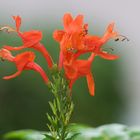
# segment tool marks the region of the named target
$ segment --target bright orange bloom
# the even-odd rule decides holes
[[[7,50],[2,48],[1,50],[0,48],[0,57],[5,60],[7,60],[11,62],[14,62],[16,66],[18,71],[16,73],[9,76],[6,76],[2,79],[7,79],[5,80],[9,79],[14,78],[19,75],[20,75],[23,70],[33,70],[39,73],[42,77],[46,84],[47,82],[48,84],[48,80],[49,81],[47,76],[46,75],[46,74],[42,68],[36,63],[34,62],[35,56],[33,52],[26,52],[19,54],[14,57],[15,56],[12,56],[11,52]]]
[[[85,47],[81,52],[78,52],[80,56],[82,54],[80,53],[93,52],[97,55],[98,55],[103,58],[105,59],[112,60],[116,59],[119,57],[116,55],[110,54],[103,50],[102,45],[104,45],[108,40],[112,38],[117,38],[115,37],[119,36],[117,32],[115,31],[114,30],[114,23],[111,23],[107,28],[105,34],[104,33],[103,37],[94,36],[90,35],[86,35],[84,39],[84,43]]]
[[[108,27],[103,37],[101,37],[90,35],[88,33],[88,24],[83,24],[83,17],[82,15],[78,15],[74,20],[70,14],[65,14],[63,18],[64,30],[56,30],[53,35],[54,39],[60,43],[60,53],[59,64],[60,68],[62,67],[63,63],[63,59],[71,59],[72,56],[74,60],[75,59],[78,58],[81,54],[89,52],[92,52],[101,57],[105,59],[112,60],[116,59],[119,57],[116,55],[110,54],[104,51],[102,47],[108,40],[112,38],[117,38],[115,37],[119,36],[117,32],[113,31],[114,25],[114,23],[111,23]]]
[[[105,59],[111,60],[115,60],[119,57],[116,55],[110,54],[104,50],[102,46],[110,39],[115,38],[119,38],[120,35],[115,31],[114,30],[114,23],[109,24],[103,36],[102,37],[91,35],[88,34],[88,24],[84,24],[83,21],[83,15],[79,15],[74,18],[71,16],[72,15],[68,13],[64,15],[63,20],[64,29],[62,30],[56,30],[53,34],[54,39],[60,44],[59,67],[60,68],[64,67],[66,77],[69,81],[69,85],[70,89],[72,89],[73,83],[80,77],[84,76],[86,77],[89,90],[90,93],[93,97],[95,90],[95,86],[93,77],[91,71],[91,65],[95,57],[95,56],[99,56]],[[26,48],[33,48],[39,51],[43,54],[46,59],[50,68],[51,66],[52,68],[53,62],[50,55],[49,54],[46,49],[40,42],[42,38],[42,32],[34,30],[32,31],[24,32],[20,32],[21,20],[20,16],[13,16],[14,21],[15,19],[16,27],[16,31],[23,42],[23,46],[18,47],[4,46],[5,49],[1,49],[0,52],[0,57],[7,60],[15,63],[17,67],[18,71],[18,72],[10,76],[3,77],[5,78],[3,79],[8,79],[16,77],[18,75],[24,70],[32,69],[40,73],[45,82],[48,82],[48,79],[43,69],[34,62],[34,57],[35,59],[34,53],[30,52],[21,53],[15,57],[13,57],[10,51],[15,50],[20,50]],[[78,59],[80,55],[84,54],[87,53],[91,53],[91,56],[87,59],[89,60],[80,60]],[[13,29],[11,28],[8,30],[12,29],[13,32]]]
[[[65,72],[67,79],[70,81],[69,86],[71,90],[72,88],[73,83],[80,77],[85,76],[86,76],[88,86],[90,94],[91,95],[93,96],[95,91],[95,86],[93,78],[91,71],[91,64],[94,59],[95,55],[93,52],[90,57],[89,56],[88,60],[75,60],[70,63],[67,63],[65,60],[64,65]]]
[[[60,42],[60,44],[61,50],[65,51],[70,50],[74,50],[72,49],[79,50],[83,48],[82,44],[81,40],[82,42],[83,34],[83,15],[78,15],[74,20],[70,14],[65,14],[63,18],[64,30],[65,31],[61,30],[56,30],[53,35],[54,39],[59,42]]]
[[[34,30],[26,32],[20,32],[21,21],[21,17],[19,16],[13,16],[14,21],[15,19],[16,26],[16,30],[19,36],[19,38],[20,36],[23,42],[23,46],[16,47],[8,46],[4,46],[4,48],[11,51],[16,50],[20,50],[26,48],[33,48],[37,50],[42,53],[45,58],[47,62],[49,67],[52,67],[53,64],[52,59],[48,52],[44,46],[44,45],[40,43],[40,42],[42,38],[42,32],[40,31]]]
[[[64,30],[65,31],[61,30],[56,30],[53,35],[54,39],[60,43],[60,53],[59,66],[62,67],[63,59],[64,56],[62,55],[65,55],[65,57],[69,57],[69,56],[68,52],[71,51],[79,50],[83,49],[84,45],[83,47],[83,38],[84,34],[83,29],[83,15],[78,15],[74,20],[70,14],[65,14],[63,18]]]
[[[5,49],[0,49],[0,58],[4,59],[2,60],[7,60],[11,62],[15,61],[14,60],[14,57],[9,50]]]
[[[93,58],[98,55],[99,56],[105,59],[112,60],[116,59],[119,57],[116,55],[110,54],[104,51],[102,47],[109,39],[118,37],[118,33],[114,30],[114,23],[109,24],[104,35],[101,37],[90,35],[88,33],[88,24],[84,24],[83,21],[83,15],[79,15],[75,18],[76,19],[72,18],[71,14],[65,14],[63,18],[64,30],[56,30],[53,35],[54,39],[58,42],[60,43],[60,49],[59,64],[59,68],[65,67],[64,68],[66,76],[70,81],[70,87],[71,89],[73,84],[79,77],[84,76],[86,76],[89,89],[91,95],[94,95],[94,82],[90,69]],[[77,60],[80,55],[85,53],[89,53],[91,52],[92,53],[91,57],[87,60]]]

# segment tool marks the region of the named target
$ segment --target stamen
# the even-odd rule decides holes
[[[83,31],[82,35],[84,36],[88,34],[88,24],[85,24],[83,27]]]
[[[114,49],[110,47],[111,48],[107,48],[110,49],[112,51],[114,51]]]
[[[122,38],[121,42],[122,41],[126,40],[129,41],[129,40],[126,36],[120,35]]]
[[[75,49],[71,47],[72,48],[67,48],[67,51],[73,51]]]
[[[88,33],[88,29],[85,29],[84,27],[83,32],[83,36],[87,35]]]
[[[129,40],[126,36],[122,35],[118,35],[116,39],[114,40],[117,41],[126,41],[124,40],[129,41]]]
[[[116,38],[115,41],[119,41],[119,38]]]

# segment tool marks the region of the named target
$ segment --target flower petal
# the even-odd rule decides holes
[[[114,23],[110,23],[107,28],[106,33],[106,35],[107,33],[109,37],[112,38],[116,37],[118,34],[115,30],[114,32],[114,29],[115,23],[113,22]]]
[[[73,20],[72,16],[70,15],[72,14],[66,13],[63,18],[64,29],[67,31],[69,30],[69,26]]]
[[[56,41],[60,42],[62,40],[63,36],[65,33],[66,32],[59,30],[57,30],[53,32],[53,37]]]
[[[34,62],[35,56],[33,52],[25,52],[17,55],[16,56],[13,60],[14,64],[15,63],[18,70],[15,74],[9,76],[5,76],[3,79],[9,80],[8,79],[14,78],[19,75],[20,75],[23,70],[33,70],[38,72],[41,76],[45,82],[46,83],[48,83],[49,80],[45,72],[39,65]]]
[[[72,30],[75,30],[78,32],[81,32],[83,29],[83,15],[79,15],[74,19],[73,23],[73,27],[71,28],[76,28]]]
[[[109,24],[103,36],[100,40],[102,43],[106,43],[109,39],[114,38],[117,36],[118,36],[118,32],[114,31],[114,25],[116,24],[112,23],[110,24]]]
[[[14,58],[14,57],[9,50],[8,50],[4,48],[0,49],[0,57],[3,59],[5,59],[9,61],[13,62]]]
[[[27,48],[27,46],[23,46],[15,47],[9,46],[4,46],[3,48],[8,50],[11,51],[15,51],[13,50],[17,51],[15,50],[21,50],[25,48]]]
[[[90,73],[86,75],[87,82],[89,90],[91,96],[94,96],[95,90],[95,85],[93,77],[91,71]]]
[[[25,69],[31,69],[39,73],[45,82],[46,83],[50,82],[49,81],[49,80],[45,72],[38,64],[34,62],[32,62],[28,63],[25,67]]]
[[[30,62],[33,62],[35,58],[35,54],[32,52],[23,52],[23,53],[16,55],[16,57],[14,59],[15,64],[16,64],[18,70],[23,70],[26,64]]]
[[[113,22],[109,24],[106,30],[106,32],[112,33],[115,25],[115,23]]]
[[[53,60],[52,60],[51,56],[43,44],[39,43],[31,47],[35,49],[41,53],[42,53],[42,54],[45,58],[47,62],[49,67],[51,68],[53,64]]]
[[[64,62],[64,67],[66,76],[69,80],[74,79],[78,77],[77,69],[78,68],[74,66],[76,65],[66,65]]]
[[[31,46],[35,45],[35,44],[40,42],[42,38],[42,32],[41,31],[37,31],[33,30],[33,31],[24,32],[21,37],[23,41],[25,47],[26,46],[31,47]]]
[[[84,39],[84,43],[88,48],[92,48],[97,45],[99,44],[100,37],[96,36],[86,35]]]
[[[17,32],[19,32],[21,24],[21,17],[19,16],[13,16],[14,21],[15,20]]]
[[[103,58],[109,60],[114,60],[119,58],[119,56],[112,54],[111,54],[104,52],[100,52],[98,55]]]
[[[17,71],[16,73],[9,76],[2,77],[4,78],[2,79],[8,80],[16,77],[20,75],[22,71]]]

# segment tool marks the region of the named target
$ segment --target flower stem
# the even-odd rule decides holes
[[[47,114],[48,119],[50,123],[48,124],[47,124],[51,134],[51,137],[55,140],[66,140],[67,137],[69,133],[68,130],[68,128],[70,120],[74,107],[74,105],[71,98],[70,91],[69,89],[67,80],[64,77],[62,73],[63,72],[58,71],[52,74],[52,81],[50,85],[50,89],[53,94],[54,98],[53,101],[50,101],[49,104],[51,108],[52,112],[52,114],[51,115]]]

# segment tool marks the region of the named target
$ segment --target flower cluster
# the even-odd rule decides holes
[[[88,34],[88,24],[84,24],[83,21],[83,15],[79,15],[74,18],[68,13],[66,13],[63,18],[64,30],[58,30],[54,31],[53,36],[53,37],[60,45],[60,52],[58,66],[59,71],[63,68],[65,72],[65,76],[69,82],[69,88],[72,89],[73,84],[79,77],[84,76],[86,77],[89,90],[90,93],[93,97],[95,90],[95,86],[94,81],[91,70],[91,65],[96,56],[99,56],[105,59],[112,60],[114,60],[118,58],[118,56],[105,52],[102,47],[109,39],[115,38],[113,39],[119,38],[119,34],[115,31],[114,30],[114,23],[109,24],[103,36],[101,37]],[[13,51],[22,50],[28,48],[32,48],[40,52],[45,58],[48,65],[50,69],[53,67],[54,63],[50,55],[43,44],[40,43],[40,42],[42,38],[42,32],[37,30],[28,31],[26,32],[22,32],[20,31],[21,21],[21,17],[19,16],[13,16],[13,18],[15,22],[16,27],[15,29],[8,27],[8,26],[4,28],[5,27],[0,28],[0,30],[7,28],[9,31],[13,31],[17,33],[18,36],[22,39],[23,45],[21,46],[16,47],[10,46],[3,46],[0,50],[0,57],[5,60],[15,63],[15,64],[17,68],[17,72],[14,74],[9,76],[5,76],[4,79],[10,79],[20,75],[23,70],[34,70],[38,72],[42,77],[46,84],[50,82],[44,70],[38,64],[34,62],[35,58],[35,54],[33,52],[29,51],[24,52],[19,54],[15,56],[13,56],[11,52]],[[90,55],[87,60],[83,60],[79,59],[80,56],[86,53],[90,53]]]

